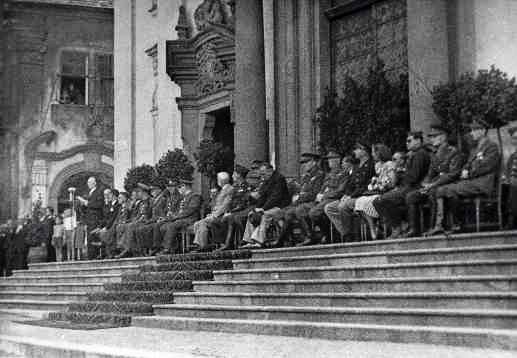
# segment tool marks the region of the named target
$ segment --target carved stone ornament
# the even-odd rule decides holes
[[[215,92],[225,87],[227,83],[232,82],[234,78],[234,66],[230,64],[224,64],[217,56],[213,43],[207,42],[202,45],[196,54],[196,61],[198,65],[198,70],[199,76],[196,85],[197,91],[199,95],[207,95]]]
[[[178,37],[178,39],[186,39],[190,38],[191,34],[191,28],[189,24],[188,18],[185,6],[181,5],[179,8],[179,12],[178,21],[176,26],[175,29],[177,33]]]
[[[202,4],[195,10],[194,17],[195,24],[198,31],[204,31],[215,25],[224,26],[230,28],[234,28],[234,1],[212,0],[204,0]]]

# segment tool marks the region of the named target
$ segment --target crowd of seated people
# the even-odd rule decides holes
[[[201,195],[193,190],[193,181],[171,177],[165,188],[140,182],[131,194],[105,188],[101,219],[89,235],[89,241],[103,247],[98,258],[118,258],[147,255],[166,255],[185,252],[323,244],[333,241],[349,242],[358,240],[357,222],[364,224],[371,238],[397,238],[458,232],[462,230],[458,209],[462,199],[493,194],[500,167],[501,150],[489,138],[487,129],[482,122],[475,121],[470,124],[471,145],[466,156],[451,143],[448,130],[440,125],[433,125],[425,140],[423,132],[409,132],[407,136],[407,152],[394,152],[382,143],[369,144],[357,142],[351,155],[342,156],[331,149],[324,157],[314,153],[303,153],[300,158],[301,174],[297,180],[289,181],[269,163],[254,161],[250,169],[237,164],[232,174],[225,172],[217,173],[217,190],[212,190],[208,210]],[[515,227],[517,216],[517,153],[508,158],[504,179],[509,185],[509,227]],[[430,213],[428,228],[422,227],[421,213],[424,206]],[[510,129],[512,141],[517,151],[517,129]],[[47,233],[43,233],[50,245],[60,245]],[[49,212],[40,222],[51,220],[53,214]]]

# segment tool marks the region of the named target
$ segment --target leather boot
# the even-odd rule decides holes
[[[408,215],[409,231],[405,233],[404,237],[411,237],[418,236],[420,232],[419,231],[419,224],[418,219],[419,221],[418,209],[417,205],[409,205],[408,210]]]

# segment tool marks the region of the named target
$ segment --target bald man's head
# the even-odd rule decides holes
[[[87,182],[88,188],[91,189],[95,188],[96,186],[96,179],[94,177],[90,177]]]

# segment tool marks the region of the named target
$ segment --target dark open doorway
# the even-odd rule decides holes
[[[231,113],[229,107],[225,107],[209,113],[215,118],[214,125],[212,132],[212,137],[214,142],[218,142],[222,144],[226,147],[230,149],[233,154],[234,152],[234,123],[231,122]],[[233,169],[233,163],[228,163],[228,168],[225,168],[225,170],[231,173]]]

